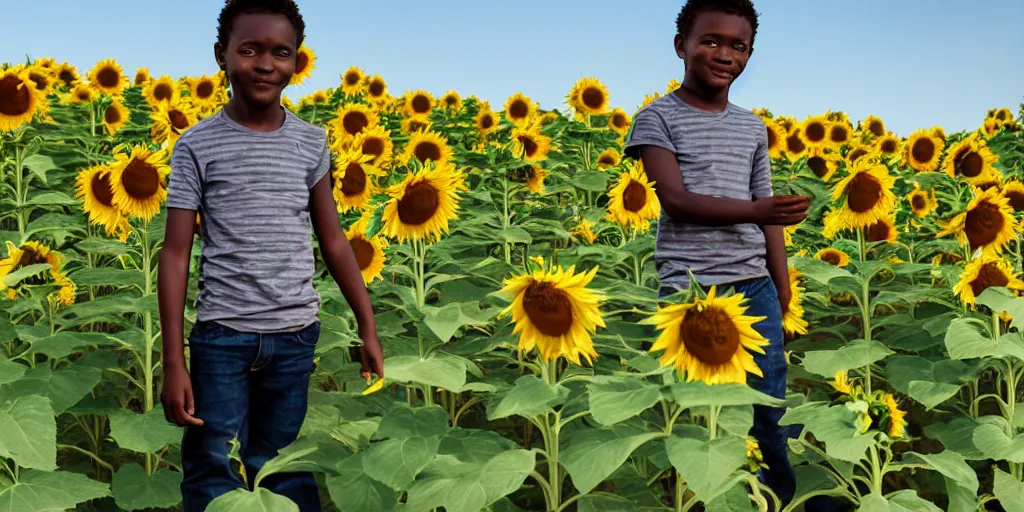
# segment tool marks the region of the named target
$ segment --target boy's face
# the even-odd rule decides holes
[[[291,79],[295,71],[297,34],[290,20],[283,15],[270,13],[251,13],[238,16],[234,21],[227,48],[215,47],[218,63],[226,70],[233,91],[245,104],[259,108],[269,108],[280,103],[280,95]]]
[[[687,77],[706,87],[718,89],[727,88],[742,73],[752,52],[751,40],[752,36],[752,28],[747,19],[741,16],[715,11],[706,11],[698,14],[687,38],[676,34],[675,45],[678,56],[685,60]]]

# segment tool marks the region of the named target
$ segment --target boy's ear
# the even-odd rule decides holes
[[[214,43],[214,53],[215,59],[218,64],[219,69],[226,72],[226,61],[224,55],[224,48],[218,43]]]
[[[680,34],[676,34],[674,38],[674,46],[678,57],[684,60],[686,59],[685,50],[685,38]]]

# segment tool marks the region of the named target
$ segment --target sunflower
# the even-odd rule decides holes
[[[497,130],[499,123],[499,117],[492,111],[488,102],[483,102],[476,116],[473,118],[478,132],[481,136],[485,136]]]
[[[645,94],[645,98],[637,110],[641,110],[650,104],[654,101],[661,97],[660,93],[655,92],[653,95],[649,95]]]
[[[378,125],[379,121],[379,115],[368,106],[360,103],[348,103],[338,109],[336,117],[330,122],[332,130],[332,134],[340,141],[347,141],[359,134],[369,127]]]
[[[927,190],[921,189],[919,184],[915,183],[913,191],[908,195],[907,199],[913,214],[919,218],[925,218],[937,209],[937,199],[934,190]]]
[[[602,82],[596,78],[590,77],[584,77],[577,81],[571,89],[567,97],[568,104],[579,114],[587,116],[604,114],[609,108],[609,97],[606,86]]]
[[[76,67],[66,62],[60,65],[56,68],[54,73],[61,85],[67,88],[70,88],[76,85],[80,82],[80,77]]]
[[[530,162],[535,162],[545,159],[551,148],[551,138],[540,133],[539,128],[535,129],[517,127],[512,131],[513,155],[517,158],[521,158]]]
[[[315,105],[328,103],[330,100],[331,92],[322,90],[318,90],[300,99],[300,105]]]
[[[566,269],[558,265],[556,269],[539,270],[505,279],[501,290],[493,294],[512,303],[498,315],[501,319],[511,314],[511,321],[516,323],[512,333],[519,336],[518,348],[526,353],[536,347],[542,360],[552,360],[563,357],[578,365],[582,365],[581,357],[589,363],[599,355],[594,349],[591,336],[600,327],[606,327],[600,308],[605,297],[599,292],[587,288],[599,270],[596,266],[587,272],[576,273],[574,265]]]
[[[881,156],[891,158],[899,154],[901,147],[901,140],[894,134],[891,132],[876,140],[875,147]]]
[[[892,211],[896,204],[896,198],[892,190],[895,183],[895,177],[891,176],[888,169],[885,165],[872,162],[862,158],[851,167],[847,176],[837,183],[832,195],[832,201],[842,201],[841,207],[830,211],[826,216],[823,234],[830,239],[838,230],[862,228],[873,225]]]
[[[303,43],[298,50],[296,56],[296,62],[294,72],[288,85],[295,85],[303,83],[310,76],[315,67],[315,62],[317,57],[314,51]]]
[[[432,126],[432,123],[426,115],[419,115],[417,116],[406,117],[401,123],[401,128],[404,133],[411,135],[420,131],[430,130]]]
[[[919,129],[910,135],[904,147],[903,159],[905,163],[918,172],[930,172],[938,169],[940,160],[944,146],[944,142],[939,138],[934,136],[927,130]]]
[[[414,157],[422,163],[433,161],[438,168],[443,167],[451,160],[453,152],[445,137],[436,132],[425,130],[421,130],[412,134],[411,138],[406,145],[402,154],[399,158],[401,163],[407,165],[411,162]]]
[[[379,169],[371,164],[373,157],[354,149],[351,149],[342,153],[332,162],[334,183],[333,192],[339,213],[344,213],[352,209],[362,209],[368,204],[372,196],[377,193],[377,187],[374,181],[374,177],[383,174]]]
[[[828,120],[823,116],[810,116],[803,122],[799,128],[802,137],[808,146],[830,146],[828,128]]]
[[[649,231],[650,221],[656,219],[660,213],[660,204],[654,188],[655,184],[648,181],[645,171],[641,162],[633,161],[629,167],[621,173],[617,182],[608,193],[607,219],[625,227],[632,227],[636,230],[642,232]]]
[[[582,217],[578,224],[574,227],[570,233],[571,239],[575,241],[580,238],[586,241],[587,244],[592,244],[596,241],[597,237],[596,233],[593,231],[594,223]]]
[[[994,187],[983,191],[974,189],[974,197],[968,205],[967,210],[945,223],[940,223],[941,230],[938,234],[939,238],[953,233],[961,243],[968,244],[971,254],[981,248],[984,255],[1000,255],[1008,242],[1016,238],[1017,223],[1013,216],[1013,211],[1008,199]]]
[[[109,58],[100,61],[92,68],[88,74],[90,84],[100,92],[113,96],[119,96],[130,83],[123,74],[123,69],[115,59]]]
[[[806,164],[810,170],[824,182],[830,181],[837,169],[841,158],[839,154],[833,150],[821,147],[810,147],[807,152],[807,157]]]
[[[151,136],[156,144],[166,143],[167,147],[172,149],[181,134],[198,122],[198,111],[189,101],[181,100],[171,103],[162,103],[149,115],[152,121]]]
[[[863,227],[864,233],[865,241],[869,243],[878,242],[896,243],[899,233],[895,225],[895,219],[891,216],[885,217],[868,226]]]
[[[942,166],[942,172],[954,178],[962,178],[974,186],[1001,178],[1001,174],[993,165],[999,159],[988,147],[986,143],[976,134],[973,134],[952,145],[948,151]]]
[[[110,178],[110,169],[108,165],[101,165],[82,170],[77,175],[75,184],[76,190],[76,197],[83,200],[83,208],[91,223],[103,226],[107,235],[117,236],[122,242],[126,241],[130,232],[131,228],[114,201],[114,193]]]
[[[33,83],[37,91],[45,97],[52,93],[57,83],[57,79],[53,73],[53,69],[40,66],[37,64],[27,68],[29,80]]]
[[[814,256],[815,258],[840,268],[849,265],[850,257],[847,253],[841,250],[833,248],[825,248],[818,251]]]
[[[539,194],[543,194],[545,189],[544,186],[544,179],[550,175],[549,171],[542,168],[536,164],[531,164],[529,171],[529,175],[527,179],[527,187],[532,193]]]
[[[830,122],[828,129],[828,141],[836,149],[850,142],[852,135],[852,129],[847,122],[840,121]]]
[[[390,132],[380,125],[375,125],[365,129],[356,136],[352,141],[351,146],[358,149],[362,154],[371,156],[370,165],[383,169],[389,168],[393,158],[393,145]]]
[[[464,187],[463,176],[455,171],[454,164],[449,163],[431,168],[424,168],[416,172],[411,171],[403,181],[389,188],[387,192],[390,198],[383,211],[383,223],[382,233],[403,242],[409,239],[435,241],[440,238],[441,234],[448,231],[449,222],[458,218],[458,191]]]
[[[83,84],[77,84],[66,94],[64,101],[75,104],[82,104],[91,103],[98,98],[98,93],[93,89],[87,85]]]
[[[387,84],[380,75],[374,75],[366,79],[365,89],[366,91],[367,99],[379,107],[388,102]]]
[[[353,252],[361,273],[364,284],[369,284],[375,279],[383,279],[382,273],[385,267],[386,259],[384,251],[388,244],[386,240],[380,236],[366,237],[366,232],[369,222],[369,215],[364,215],[345,232]]]
[[[744,296],[738,293],[728,297],[718,297],[716,286],[712,286],[703,300],[697,295],[692,302],[661,307],[647,319],[641,320],[642,324],[652,324],[662,331],[649,351],[665,351],[659,361],[663,366],[674,365],[680,375],[685,373],[687,382],[698,380],[708,384],[745,383],[747,371],[758,376],[764,376],[749,351],[764,354],[764,347],[770,343],[752,326],[766,318],[746,316],[747,307],[743,305]]]
[[[63,273],[63,255],[38,242],[28,241],[16,247],[12,242],[6,241],[7,257],[0,260],[0,290],[5,289],[4,278],[18,269],[37,264],[50,264],[49,274],[54,284],[62,288],[60,292],[61,301],[69,305],[74,302],[74,295],[75,284]],[[21,284],[32,285],[42,285],[46,282],[44,277],[33,276],[23,280]],[[7,289],[8,297],[13,300],[17,295],[16,289]]]
[[[120,153],[115,155],[115,161],[111,163],[109,180],[113,191],[113,202],[125,215],[148,221],[159,212],[167,194],[167,178],[170,173],[167,151],[152,151],[144,146],[138,145],[131,148],[130,154]]]
[[[785,139],[784,151],[790,162],[794,162],[806,155],[808,148],[808,144],[804,139],[802,133],[799,129],[794,128],[789,131]]]
[[[507,121],[520,127],[525,127],[536,112],[537,106],[531,99],[520,92],[518,92],[508,98],[504,106],[505,117]]]
[[[462,108],[462,100],[458,93],[453,90],[448,90],[441,98],[439,102],[444,108],[454,112],[459,112]]]
[[[158,78],[149,80],[143,87],[143,94],[148,105],[154,109],[158,108],[161,104],[172,103],[176,103],[180,97],[180,90],[176,81],[169,75],[163,75]]]
[[[109,135],[113,136],[127,124],[130,116],[130,112],[119,100],[115,99],[111,104],[104,109],[103,116],[103,123]]]
[[[666,86],[666,94],[670,94],[681,87],[681,83],[676,79],[674,78],[669,80]]]
[[[200,77],[188,80],[188,86],[189,92],[194,104],[202,109],[206,109],[221,105],[226,102],[226,95],[221,87],[217,83],[216,77],[209,77],[205,74]]]
[[[342,83],[341,87],[344,94],[354,96],[362,93],[366,84],[366,76],[363,70],[357,66],[352,65],[341,76]]]
[[[887,433],[890,438],[897,439],[905,437],[907,424],[905,417],[907,413],[899,409],[894,397],[891,393],[886,392],[882,400],[887,409],[888,417],[888,421]]]
[[[1002,195],[1008,199],[1008,203],[1014,212],[1019,212],[1024,211],[1024,183],[1016,180],[1009,180],[1004,183],[1001,191]]]
[[[851,395],[854,391],[852,382],[849,378],[847,371],[840,371],[835,374],[832,380],[826,382],[836,391],[845,395]]]
[[[847,152],[846,157],[848,167],[852,165],[862,158],[864,158],[868,161],[876,160],[878,158],[879,154],[877,149],[871,146],[864,144],[856,144]]]
[[[621,161],[621,156],[615,148],[608,148],[599,155],[597,159],[597,165],[598,169],[604,169],[618,166]]]
[[[969,261],[965,266],[956,285],[954,285],[953,291],[959,298],[961,302],[972,309],[976,309],[976,299],[985,290],[990,287],[1003,287],[1019,293],[1024,291],[1024,282],[1014,273],[1012,263],[1005,258],[991,255],[987,255]]]
[[[785,226],[783,230],[785,246],[789,247],[793,245],[792,237],[800,227],[800,223],[795,225]],[[802,250],[806,253],[806,248]]]
[[[786,140],[787,136],[785,130],[777,123],[770,119],[765,122],[767,134],[767,150],[771,159],[776,159],[781,158],[786,146]]]
[[[869,115],[860,123],[860,130],[868,134],[873,138],[882,137],[887,133],[884,122],[879,118],[873,115]]]
[[[46,111],[46,99],[34,86],[30,79],[28,70],[24,68],[10,68],[0,71],[0,132],[9,132],[32,120],[35,113]]]
[[[423,116],[427,116],[433,111],[435,104],[435,100],[428,92],[421,90],[412,91],[406,92],[403,98],[404,102],[405,113],[408,117]]]
[[[807,328],[809,324],[804,318],[804,310],[802,304],[802,297],[804,288],[800,286],[799,280],[803,275],[796,269],[789,266],[789,279],[791,296],[788,308],[783,317],[783,325],[784,331],[787,336],[794,337],[798,335],[804,335],[808,333]]]
[[[616,108],[611,113],[608,119],[608,128],[616,132],[621,136],[628,134],[631,124],[631,118],[622,108]]]

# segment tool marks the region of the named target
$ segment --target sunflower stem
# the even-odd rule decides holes
[[[27,190],[23,191],[23,173],[22,169],[24,156],[18,143],[14,143],[15,159],[15,164],[14,173],[16,190],[15,191],[16,212],[15,216],[17,220],[20,239],[19,245],[26,241],[25,230],[26,232],[26,220],[24,216],[24,208],[27,197]]]
[[[709,440],[714,440],[717,438],[718,430],[718,417],[722,406],[716,405],[711,405],[709,412],[708,424],[709,432]]]
[[[152,323],[152,314],[147,311],[143,315],[146,345],[145,350],[145,359],[143,371],[144,381],[144,413],[148,413],[154,406],[153,394],[154,382],[153,349],[155,342]],[[142,267],[144,275],[144,285],[143,298],[152,295],[151,256],[152,249],[150,245],[149,228],[148,222],[141,230],[143,238],[142,242]],[[152,475],[156,468],[157,462],[153,454],[147,453],[145,457],[145,469],[147,475]]]
[[[95,101],[89,103],[90,121],[90,132],[92,136],[96,135],[96,108]]]

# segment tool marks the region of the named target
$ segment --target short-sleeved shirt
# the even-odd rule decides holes
[[[723,112],[706,111],[689,105],[673,92],[657,99],[637,113],[625,150],[626,155],[638,160],[640,146],[649,145],[665,148],[676,155],[685,190],[693,193],[718,197],[747,200],[773,195],[766,125],[755,113],[730,103]],[[727,226],[705,226],[673,219],[663,210],[658,221],[655,254],[655,259],[662,284],[684,289],[689,286],[688,268],[702,286],[730,283],[769,275],[766,262],[766,246],[764,232],[755,224],[739,224]]]
[[[194,210],[200,213],[202,250],[199,273],[199,294],[195,305],[198,320],[216,322],[238,331],[267,333],[296,331],[316,322],[322,300],[312,284],[315,264],[312,246],[309,200],[312,187],[330,170],[330,157],[325,129],[304,122],[285,108],[286,117],[282,127],[270,132],[252,130],[234,121],[222,110],[198,123],[181,136],[172,152],[167,207]]]

